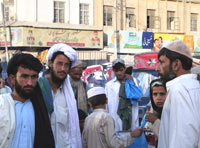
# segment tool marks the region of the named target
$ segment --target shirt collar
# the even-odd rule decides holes
[[[14,100],[15,105],[19,103],[23,103],[24,104],[30,102],[30,99],[26,99],[28,100],[25,100],[25,102],[17,101],[19,100]]]
[[[197,75],[195,74],[190,74],[192,73],[188,74],[184,74],[180,76],[175,78],[176,79],[171,80],[166,83],[167,88],[171,87],[171,86],[176,84],[180,82],[179,81],[183,80],[184,79],[189,79],[187,78],[192,79],[197,79]]]
[[[102,108],[98,109],[94,109],[94,112],[99,112],[104,111],[102,112],[107,112],[107,110]]]

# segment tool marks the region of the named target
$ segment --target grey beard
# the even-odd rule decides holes
[[[82,81],[81,80],[77,81],[74,81],[70,76],[70,80],[72,88],[78,88],[78,87]]]

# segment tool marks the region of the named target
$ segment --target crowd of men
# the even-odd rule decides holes
[[[138,102],[137,98],[127,98],[126,85],[133,86],[137,85],[133,78],[126,72],[127,68],[123,60],[117,59],[112,62],[112,68],[116,78],[108,82],[105,87],[96,87],[92,88],[86,92],[86,84],[81,81],[82,71],[88,66],[83,62],[78,60],[77,52],[70,46],[63,44],[55,44],[49,50],[46,59],[46,63],[49,68],[43,76],[39,77],[39,73],[42,69],[42,65],[38,59],[31,55],[22,53],[14,56],[10,59],[7,69],[7,73],[9,81],[12,85],[12,89],[5,90],[4,81],[1,79],[0,90],[0,148],[83,148],[121,148],[126,147],[134,143],[133,137],[139,137],[144,130],[139,128],[138,111]],[[189,49],[185,43],[181,41],[174,41],[163,46],[158,55],[159,62],[156,69],[160,75],[166,92],[166,98],[162,105],[162,110],[159,110],[159,125],[157,128],[158,148],[200,148],[200,81],[198,74],[192,74],[190,70],[192,67],[192,57]],[[125,136],[121,136],[117,135],[116,131],[123,131],[127,131]],[[151,83],[153,90],[154,84],[160,84],[160,81]],[[150,116],[146,116],[147,122]]]

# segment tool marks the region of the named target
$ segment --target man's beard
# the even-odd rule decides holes
[[[66,73],[66,77],[62,79],[56,76],[56,75],[53,69],[52,68],[50,72],[52,80],[55,84],[62,84],[67,76],[67,75]]]
[[[176,76],[174,72],[172,70],[172,64],[170,64],[170,66],[169,71],[164,73],[165,74],[160,74],[159,72],[159,74],[164,81],[167,82],[175,78],[176,78]]]
[[[125,78],[125,74],[121,75],[123,76],[116,76],[117,80],[119,81],[123,81]]]
[[[21,87],[17,81],[16,79],[15,82],[15,89],[19,96],[27,100],[28,99],[32,96],[34,91],[34,87],[29,85],[25,86],[24,87],[24,88]],[[32,90],[27,92],[27,91],[23,89],[26,88],[30,88],[31,86]]]

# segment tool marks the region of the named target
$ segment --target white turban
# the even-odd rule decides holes
[[[46,63],[48,66],[48,61],[51,60],[52,57],[54,53],[60,51],[64,53],[64,55],[68,57],[72,63],[72,66],[75,65],[76,62],[78,58],[77,52],[71,47],[65,44],[59,43],[60,44],[56,44],[51,47],[48,51],[46,59]]]

